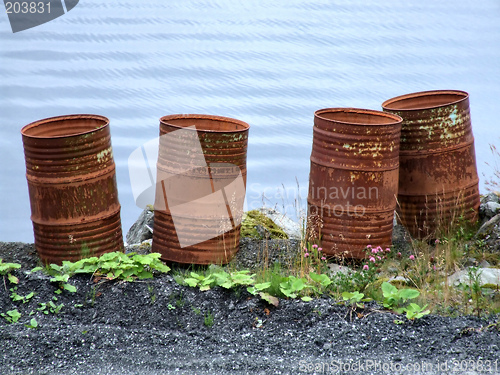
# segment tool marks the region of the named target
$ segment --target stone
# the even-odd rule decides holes
[[[300,224],[294,221],[285,215],[274,209],[264,207],[259,209],[261,213],[270,219],[284,231],[290,239],[301,239],[301,233],[302,229]]]
[[[498,195],[494,193],[490,193],[481,198],[481,204],[490,202],[499,203],[500,203],[500,199]]]
[[[480,213],[483,217],[487,218],[491,218],[498,214],[500,210],[500,203],[494,202],[486,202],[485,204],[481,204],[480,209]]]
[[[338,273],[343,273],[343,274],[347,275],[352,271],[350,268],[346,266],[342,266],[338,264],[333,263],[329,263],[328,265],[330,277]]]
[[[488,248],[490,252],[500,252],[500,214],[490,219],[483,224],[482,224],[480,228],[476,234],[475,238],[484,242],[484,243]]]
[[[481,273],[480,278],[480,282],[482,286],[487,284],[492,285],[496,285],[500,286],[500,269],[490,268],[479,268],[477,273]],[[451,285],[458,286],[460,283],[468,285],[469,281],[469,269],[467,268],[456,272],[448,277],[448,284]]]
[[[152,239],[153,235],[154,212],[147,207],[139,216],[137,220],[131,227],[126,235],[126,245],[141,244],[147,240]]]

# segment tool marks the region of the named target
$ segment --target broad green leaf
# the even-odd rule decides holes
[[[417,290],[413,289],[403,289],[399,291],[399,297],[405,301],[409,299],[413,299],[418,297],[420,294],[421,293]]]
[[[75,293],[77,290],[78,289],[74,286],[70,284],[64,284],[62,285],[64,289],[72,293]]]
[[[392,295],[397,293],[398,292],[397,288],[393,285],[387,282],[383,282],[381,286],[383,292],[383,296],[385,297],[389,297]]]
[[[320,284],[324,287],[326,287],[332,283],[331,279],[326,275],[324,274],[317,274],[313,272],[310,272],[309,276],[310,276],[312,280]]]
[[[13,275],[12,274],[8,274],[7,276],[10,283],[17,284],[19,283],[19,279]]]
[[[300,298],[305,302],[308,302],[314,299],[310,298],[312,297],[307,296],[304,296]]]
[[[260,292],[259,294],[262,299],[273,305],[277,307],[279,304],[279,299],[269,294],[264,292]]]
[[[261,291],[266,289],[270,287],[272,283],[270,282],[266,282],[262,283],[258,283],[254,285],[254,288],[257,290]]]
[[[153,274],[151,272],[144,270],[138,274],[138,278],[141,279],[148,279],[153,278]]]
[[[195,287],[197,286],[199,281],[197,279],[193,278],[185,278],[184,281],[187,285],[191,287]]]

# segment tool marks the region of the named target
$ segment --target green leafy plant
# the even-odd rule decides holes
[[[4,317],[5,320],[10,323],[14,323],[18,322],[22,315],[17,309],[12,309],[14,310],[10,310],[5,313],[0,313],[0,316]]]
[[[162,263],[159,259],[161,255],[158,253],[145,254],[145,255],[133,253],[125,254],[121,252],[111,252],[98,257],[85,258],[75,262],[63,261],[61,266],[55,264],[51,264],[46,267],[46,271],[51,277],[50,282],[59,282],[60,288],[72,292],[76,292],[76,287],[68,283],[69,278],[75,274],[84,273],[91,273],[96,277],[100,277],[109,280],[120,279],[130,281],[137,279],[147,279],[152,278],[154,271],[166,273],[170,271],[169,267]],[[41,271],[42,267],[36,267],[32,272]]]
[[[311,288],[312,290],[316,290],[315,286],[310,284],[303,278],[298,278],[293,276],[289,276],[285,281],[280,284],[280,289],[283,294],[287,297],[292,298],[297,298],[298,294],[302,291],[307,288]],[[304,301],[309,301],[313,299],[308,296],[304,296],[300,298]]]
[[[38,327],[38,323],[36,319],[34,318],[32,318],[28,324],[26,324],[24,325],[28,328],[35,329]]]
[[[46,303],[39,303],[40,307],[35,310],[37,310],[42,312],[47,315],[49,312],[53,314],[59,314],[64,306],[64,304],[62,303],[58,305],[55,304],[54,301],[57,301],[57,297],[54,296],[51,301],[50,301]]]
[[[422,307],[415,303],[410,303],[404,310],[406,313],[406,318],[410,320],[419,319],[426,315],[430,313],[430,310],[426,310],[424,309],[428,306],[426,303],[426,305]]]
[[[470,295],[475,305],[475,310],[478,317],[480,317],[485,301],[482,290],[481,285],[481,277],[482,271],[477,267],[469,267],[468,272],[468,277],[469,283],[468,287],[470,292]]]
[[[400,314],[405,310],[403,304],[407,302],[410,298],[411,299],[417,298],[420,294],[420,292],[414,289],[407,288],[398,290],[395,286],[387,282],[383,282],[381,286],[384,298],[383,302],[383,306]]]
[[[362,302],[364,295],[363,293],[360,293],[356,291],[354,292],[343,292],[342,295],[344,301],[348,301],[350,305],[354,307],[355,306],[360,308],[364,308],[364,304]]]
[[[4,278],[6,275],[10,283],[17,284],[19,283],[19,279],[10,273],[14,270],[22,268],[21,267],[21,265],[17,263],[3,263],[3,259],[0,259],[0,273]]]
[[[212,311],[208,310],[204,317],[204,325],[209,328],[211,328],[214,324],[214,315],[210,312]]]
[[[247,288],[247,291],[253,295],[257,295],[258,294],[262,299],[275,306],[279,306],[279,299],[264,291],[266,290],[270,287],[272,283],[270,282],[265,282],[263,283],[259,283]]]
[[[35,293],[33,292],[31,292],[24,296],[17,294],[17,287],[13,287],[15,288],[10,288],[11,293],[10,296],[13,302],[22,302],[23,304],[29,302],[29,300],[33,297]]]

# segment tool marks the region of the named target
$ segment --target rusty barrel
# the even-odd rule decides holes
[[[85,257],[98,256],[104,253],[123,249],[123,244],[120,215],[120,206],[118,198],[108,119],[101,116],[84,114],[54,117],[37,121],[24,126],[21,131],[24,148],[26,171],[31,208],[36,250],[43,262],[61,264],[63,260],[75,261]]]
[[[379,111],[350,108],[329,108],[315,111],[308,200],[308,235],[310,239],[320,239],[324,252],[329,256],[340,256],[359,259],[365,256],[363,249],[368,245],[379,246],[390,246],[392,242],[392,232],[398,182],[399,152],[399,139],[402,119],[398,116]]]
[[[239,249],[240,232],[246,183],[246,160],[249,125],[242,121],[225,117],[194,114],[167,115],[160,119],[160,137],[157,169],[155,207],[152,251],[160,253],[163,260],[187,264],[224,264],[230,261]]]
[[[434,237],[439,235],[435,230],[446,230],[452,222],[464,219],[475,223],[480,202],[474,145],[469,106],[469,96],[466,92],[454,90],[435,90],[408,94],[389,99],[382,104],[383,110],[403,117],[400,148],[400,165],[398,203],[398,216],[402,223],[415,238]]]

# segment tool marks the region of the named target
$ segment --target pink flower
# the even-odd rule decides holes
[[[318,247],[318,245],[317,244],[313,244],[312,247],[313,249],[317,249]]]
[[[371,246],[370,244],[366,246],[368,249],[372,248],[372,244]]]
[[[369,267],[366,263],[363,267],[363,270],[368,270],[369,268]]]
[[[380,245],[379,247],[378,245],[377,250],[380,252],[384,251],[383,250]]]
[[[307,254],[308,250],[307,247],[306,249],[305,247],[304,250]]]
[[[437,238],[435,241],[435,244],[439,244],[440,242],[439,238],[438,240]]]
[[[378,252],[377,249],[372,249],[372,251],[371,252],[376,254]]]
[[[319,253],[320,252],[323,250],[320,246],[318,249]]]
[[[321,257],[321,260],[325,261],[326,259],[326,257]]]
[[[305,258],[309,257],[309,253],[306,252],[304,256]]]
[[[410,255],[409,258],[410,260],[414,260],[415,259],[414,255]]]
[[[371,262],[375,263],[375,258],[374,257],[370,257],[369,260]]]
[[[433,267],[434,272],[435,271],[437,270],[437,269],[435,265]]]
[[[402,256],[401,252],[398,252],[397,255],[399,258]]]
[[[386,248],[385,250],[386,252],[390,252],[390,248]]]
[[[377,256],[377,259],[379,260],[383,259],[379,256]]]

